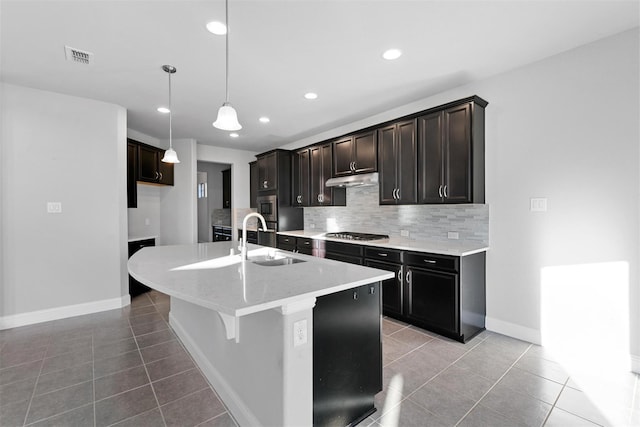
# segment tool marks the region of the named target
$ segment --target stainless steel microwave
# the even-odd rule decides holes
[[[268,196],[259,196],[257,199],[257,208],[258,212],[264,217],[265,221],[270,222],[277,222],[277,197],[274,195],[270,195]]]

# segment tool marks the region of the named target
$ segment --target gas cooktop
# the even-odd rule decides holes
[[[376,240],[387,239],[390,237],[387,235],[366,233],[350,232],[332,232],[330,233],[325,233],[323,237],[331,238],[349,240],[354,240],[367,241]]]

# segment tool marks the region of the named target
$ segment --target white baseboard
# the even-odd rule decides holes
[[[211,384],[240,426],[256,426],[261,424],[253,413],[243,402],[208,359],[199,347],[177,320],[170,312],[169,317],[169,322],[174,331],[193,358],[202,372]]]
[[[512,323],[489,317],[486,317],[485,326],[487,330],[521,340],[539,345],[541,344],[541,332],[538,330],[526,327]]]
[[[131,301],[129,293],[120,297],[116,298],[60,307],[0,317],[0,330],[7,329],[39,323],[100,312],[120,308],[130,304]]]

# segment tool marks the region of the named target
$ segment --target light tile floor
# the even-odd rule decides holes
[[[153,291],[134,298],[129,308],[0,331],[0,427],[23,426],[236,426],[235,422],[167,324],[170,299],[161,293]],[[640,426],[640,386],[636,375],[626,374],[616,377],[582,379],[572,375],[544,348],[486,331],[465,344],[461,344],[386,317],[383,324],[384,391],[377,396],[377,412],[362,422],[360,426],[596,426]]]

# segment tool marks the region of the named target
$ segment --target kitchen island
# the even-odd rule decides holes
[[[297,254],[291,254],[255,245],[249,245],[248,260],[242,261],[234,242],[213,243],[145,248],[129,259],[129,273],[143,284],[171,296],[170,324],[241,426],[276,425],[280,426],[343,425],[358,421],[374,411],[373,398],[381,387],[380,282],[393,276],[390,272]]]

